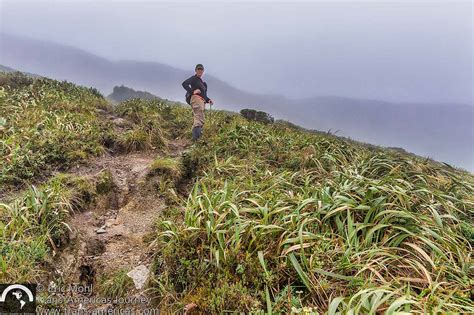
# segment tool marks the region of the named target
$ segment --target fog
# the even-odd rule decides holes
[[[343,96],[401,102],[455,102],[472,104],[472,59],[473,45],[472,2],[418,2],[405,1],[380,3],[376,2],[234,2],[226,1],[214,2],[92,1],[1,1],[1,32],[53,41],[78,47],[113,60],[125,59],[160,62],[192,72],[196,63],[203,63],[208,73],[248,92],[280,94],[292,98],[301,98],[322,95]]]

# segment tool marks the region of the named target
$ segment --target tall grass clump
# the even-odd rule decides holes
[[[169,135],[167,129],[166,131],[164,120],[160,114],[161,109],[166,106],[162,101],[156,100],[131,99],[120,103],[115,109],[116,113],[129,120],[133,123],[130,128],[123,133],[119,135],[119,143],[121,144],[125,151],[131,151],[155,149],[164,149],[167,144]]]
[[[119,116],[129,119],[134,124],[120,136],[122,144],[126,150],[132,150],[158,148],[164,150],[169,139],[191,137],[192,115],[191,107],[180,103],[157,99],[151,100],[147,100],[135,98],[122,102],[116,106],[115,111]]]
[[[73,212],[83,208],[92,201],[96,193],[94,184],[85,178],[64,174],[58,174],[39,187],[31,186],[19,196],[10,200],[0,201],[0,282],[25,282],[38,280],[42,273],[48,271],[44,267],[51,261],[61,248],[69,242],[69,232],[71,228],[68,224],[68,219]]]
[[[472,239],[474,207],[474,175],[418,157],[398,154],[388,150],[369,150],[355,143],[332,136],[306,133],[290,128],[245,121],[237,117],[228,118],[216,112],[206,138],[187,157],[194,169],[195,183],[187,199],[178,206],[175,217],[162,217],[156,235],[155,287],[162,300],[162,305],[175,310],[194,302],[202,312],[221,313],[227,311],[260,311],[282,313],[309,311],[317,313],[392,313],[401,311],[417,313],[456,312],[465,313],[474,312],[473,295]]]

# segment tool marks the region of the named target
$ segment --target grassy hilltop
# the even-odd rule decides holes
[[[31,78],[15,73],[0,75],[0,282],[45,281],[59,255],[70,246],[71,218],[87,209],[93,211],[101,205],[100,199],[111,190],[114,179],[105,173],[90,177],[73,174],[74,167],[87,168],[89,161],[105,154],[125,155],[131,152],[150,152],[157,155],[138,190],[145,198],[157,193],[156,201],[165,204],[152,231],[142,243],[153,251],[151,274],[147,287],[162,309],[173,312],[192,304],[191,313],[220,313],[227,311],[322,314],[348,313],[442,312],[467,313],[474,312],[472,249],[474,242],[474,175],[422,157],[368,145],[322,133],[308,132],[282,122],[263,124],[221,111],[206,112],[206,123],[202,139],[179,156],[170,154],[169,144],[177,139],[190,137],[191,107],[159,99],[151,100],[131,99],[113,107],[97,90],[44,78]],[[122,292],[130,286],[117,266],[117,277],[93,279],[102,289],[100,294]]]

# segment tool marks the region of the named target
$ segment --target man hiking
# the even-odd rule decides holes
[[[197,64],[195,68],[195,75],[194,75],[187,79],[182,83],[183,88],[187,91],[186,96],[186,101],[192,108],[193,114],[193,118],[192,139],[195,140],[199,139],[201,135],[202,128],[204,124],[204,113],[205,103],[213,104],[213,102],[207,95],[207,83],[202,80],[202,76],[204,71],[204,68],[202,64]]]

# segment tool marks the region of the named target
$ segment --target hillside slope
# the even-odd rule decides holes
[[[474,135],[471,130],[474,123],[474,105],[445,102],[437,103],[416,103],[390,102],[370,98],[362,99],[343,97],[318,95],[302,99],[293,99],[277,94],[261,94],[244,91],[230,84],[232,78],[216,78],[212,69],[207,69],[205,79],[209,87],[209,94],[218,108],[236,111],[249,107],[271,113],[274,117],[289,120],[306,128],[324,131],[338,131],[338,135],[378,145],[402,147],[409,151],[455,165],[474,172]],[[130,60],[114,61],[75,47],[10,34],[0,33],[3,45],[0,63],[22,70],[40,74],[57,79],[70,81],[88,86],[93,86],[108,95],[114,86],[123,84],[134,89],[148,91],[163,98],[184,101],[185,90],[180,86],[184,79],[193,74],[193,69],[184,70],[161,63]],[[274,91],[278,91],[284,87],[276,86]]]
[[[177,300],[184,304],[194,303],[200,311],[216,313],[224,310],[242,310],[263,309],[286,313],[293,308],[309,307],[318,312],[364,313],[401,310],[419,313],[470,312],[474,310],[472,286],[472,261],[474,202],[474,176],[422,158],[375,148],[369,148],[339,138],[305,133],[288,128],[246,122],[216,115],[204,141],[186,157],[186,164],[197,180],[188,198],[173,215],[163,215],[156,243],[158,288],[172,307]]]
[[[203,138],[191,147],[188,139],[192,121],[190,108],[160,100],[128,100],[113,108],[97,90],[48,79],[32,79],[14,74],[0,75],[1,196],[0,209],[0,281],[5,282],[36,282],[53,291],[39,293],[41,308],[133,309],[158,308],[165,312],[209,313],[216,314],[228,311],[265,311],[269,313],[292,313],[313,311],[319,313],[373,313],[401,311],[419,313],[474,312],[471,253],[474,242],[474,175],[428,159],[359,143],[327,134],[306,132],[283,123],[263,124],[221,111],[207,112]],[[54,304],[52,297],[65,298],[64,294],[53,289],[73,282],[93,286],[92,292],[74,292],[72,298],[100,298],[100,303],[84,305],[76,300]],[[129,296],[146,299],[145,303],[133,304],[106,300]]]

